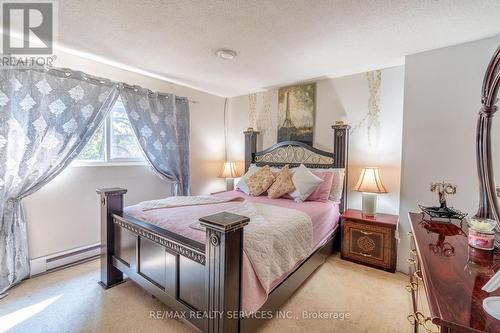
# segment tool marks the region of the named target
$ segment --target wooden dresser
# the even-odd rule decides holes
[[[500,267],[500,251],[486,251],[478,250],[468,246],[466,225],[460,226],[459,224],[431,222],[423,217],[422,213],[409,213],[411,229],[410,236],[410,252],[408,260],[410,268],[410,282],[406,287],[410,297],[411,308],[408,320],[412,323],[414,332],[500,332],[500,322],[485,312],[482,306],[483,299],[489,296],[500,296],[500,289],[490,294],[481,290],[484,285],[495,273]]]
[[[342,214],[341,224],[342,228],[342,242],[341,254],[342,258],[348,260],[373,267],[392,272],[395,272],[396,266],[397,251],[395,233],[396,234],[399,217],[395,215],[383,214],[378,214],[373,217],[363,215],[361,211],[349,209]]]

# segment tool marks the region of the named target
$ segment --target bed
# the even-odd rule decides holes
[[[105,288],[110,288],[124,281],[125,275],[181,315],[182,319],[199,331],[210,332],[252,332],[275,312],[332,252],[340,248],[339,216],[346,206],[345,185],[340,203],[306,202],[298,204],[288,199],[269,199],[263,196],[252,197],[237,191],[233,191],[216,194],[218,202],[207,205],[173,207],[145,210],[139,205],[123,208],[123,197],[128,190],[120,188],[99,189],[101,200],[101,230],[102,244],[100,284]],[[312,245],[309,251],[291,266],[279,266],[282,271],[272,269],[274,274],[264,275],[261,266],[256,267],[256,254],[244,246],[246,239],[253,237],[254,224],[248,226],[252,212],[237,210],[243,200],[248,207],[259,210],[259,214],[286,215],[287,210],[310,216]],[[256,152],[258,131],[245,130],[245,169],[251,165],[281,167],[287,164],[292,167],[302,164],[311,168],[347,168],[349,126],[341,123],[332,126],[334,133],[333,153],[317,149],[300,142],[288,141],[279,143],[263,151]],[[290,229],[291,235],[298,236],[302,231]],[[268,260],[279,261],[271,255]],[[192,220],[199,220],[198,225]]]

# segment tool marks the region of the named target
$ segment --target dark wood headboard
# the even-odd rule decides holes
[[[340,208],[341,213],[347,209],[347,202],[346,198],[347,190],[348,168],[348,154],[349,132],[350,126],[341,122],[337,122],[332,128],[334,132],[333,152],[329,152],[318,149],[304,143],[296,141],[286,141],[278,143],[262,151],[257,152],[257,137],[259,133],[250,128],[244,132],[245,136],[245,171],[247,171],[251,163],[261,166],[266,165],[278,167],[282,167],[287,164],[293,167],[303,164],[310,168],[344,168],[345,172],[343,192]]]

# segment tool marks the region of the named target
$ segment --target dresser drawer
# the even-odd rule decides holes
[[[395,269],[394,264],[394,229],[374,225],[364,224],[346,219],[343,223],[342,254],[343,258],[375,266],[392,271]]]

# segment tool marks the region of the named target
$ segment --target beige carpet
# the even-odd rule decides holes
[[[9,296],[0,301],[0,332],[48,333],[79,332],[193,332],[188,326],[173,319],[150,319],[150,311],[167,310],[160,302],[148,295],[140,288],[130,281],[105,291],[96,283],[99,279],[99,261],[93,261],[28,280],[9,291]],[[300,319],[272,319],[262,326],[259,332],[285,333],[302,332],[409,332],[409,323],[405,320],[409,309],[407,292],[403,289],[408,278],[401,273],[391,274],[341,260],[338,256],[331,256],[281,309]],[[312,319],[302,318],[303,311],[315,313],[349,313],[349,319]]]

